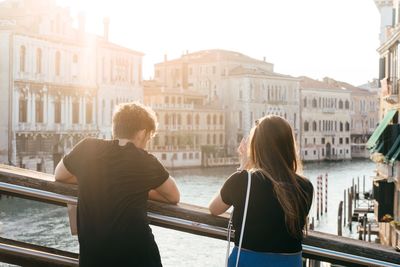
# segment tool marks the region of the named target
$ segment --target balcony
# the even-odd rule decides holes
[[[335,113],[336,109],[334,108],[322,108],[322,112],[325,113]]]
[[[157,103],[153,103],[149,105],[151,106],[150,107],[155,110],[159,110],[166,109],[171,110],[175,109],[182,110],[191,110],[195,107],[194,106],[193,104],[175,104]]]
[[[381,79],[382,96],[383,100],[384,100],[390,104],[395,104],[399,103],[399,94],[400,80],[396,77],[390,77],[382,80]]]

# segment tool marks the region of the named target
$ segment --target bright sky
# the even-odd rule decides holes
[[[266,60],[274,64],[276,72],[296,76],[305,75],[313,78],[320,79],[326,76],[358,85],[363,84],[378,76],[378,56],[380,17],[373,0],[195,0],[115,0],[109,1],[101,0],[56,0],[64,6],[70,6],[73,14],[83,10],[87,18],[87,31],[102,34],[104,16],[110,16],[110,40],[114,42],[145,53],[143,74],[145,79],[152,77],[154,64],[162,61],[165,53],[170,60],[179,57],[186,49],[190,52],[208,49],[224,49],[236,51],[261,60],[265,56]]]

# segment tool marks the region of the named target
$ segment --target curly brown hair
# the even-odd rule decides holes
[[[117,106],[114,112],[112,122],[112,128],[113,138],[124,138],[129,139],[133,138],[138,131],[145,129],[152,136],[155,134],[157,125],[157,120],[155,112],[151,108],[144,105],[138,102],[132,102],[128,103],[122,103]]]

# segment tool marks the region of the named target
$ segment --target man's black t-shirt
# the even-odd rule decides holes
[[[158,249],[148,223],[146,208],[149,190],[160,186],[170,175],[155,157],[129,142],[124,146],[120,146],[117,139],[111,141],[89,138],[82,141],[67,155],[63,158],[63,162],[68,171],[77,177],[78,183],[78,237],[80,245],[80,266],[141,266],[145,267],[162,266]]]
[[[252,174],[252,179],[249,202],[243,240],[242,247],[251,250],[261,252],[288,253],[294,253],[302,250],[301,241],[294,238],[290,235],[286,227],[283,209],[279,203],[273,191],[272,183],[267,179],[263,175],[259,170]],[[227,180],[223,186],[220,193],[224,203],[234,206],[233,220],[233,224],[235,231],[235,245],[238,246],[241,229],[248,179],[248,175],[247,171],[233,173]],[[298,177],[299,184],[305,190],[310,204],[302,203],[304,210],[304,214],[300,217],[303,218],[308,214],[312,200],[313,194],[313,186],[308,180]],[[303,227],[304,223],[300,226]]]

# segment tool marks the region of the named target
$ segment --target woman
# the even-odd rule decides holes
[[[243,144],[238,148],[242,165],[246,170],[238,171],[234,173],[227,179],[219,193],[210,203],[209,208],[213,215],[219,215],[226,211],[230,206],[234,205],[233,218],[233,224],[235,231],[235,246],[229,258],[228,266],[235,266],[237,258],[238,246],[243,218],[249,171],[251,179],[250,193],[246,220],[244,230],[242,246],[240,253],[239,266],[288,266],[293,267],[302,266],[301,245],[303,230],[313,197],[313,185],[305,178],[297,174],[302,165],[296,155],[295,143],[291,127],[286,120],[278,116],[266,116],[255,122],[256,126],[252,129],[249,138],[249,144]]]

